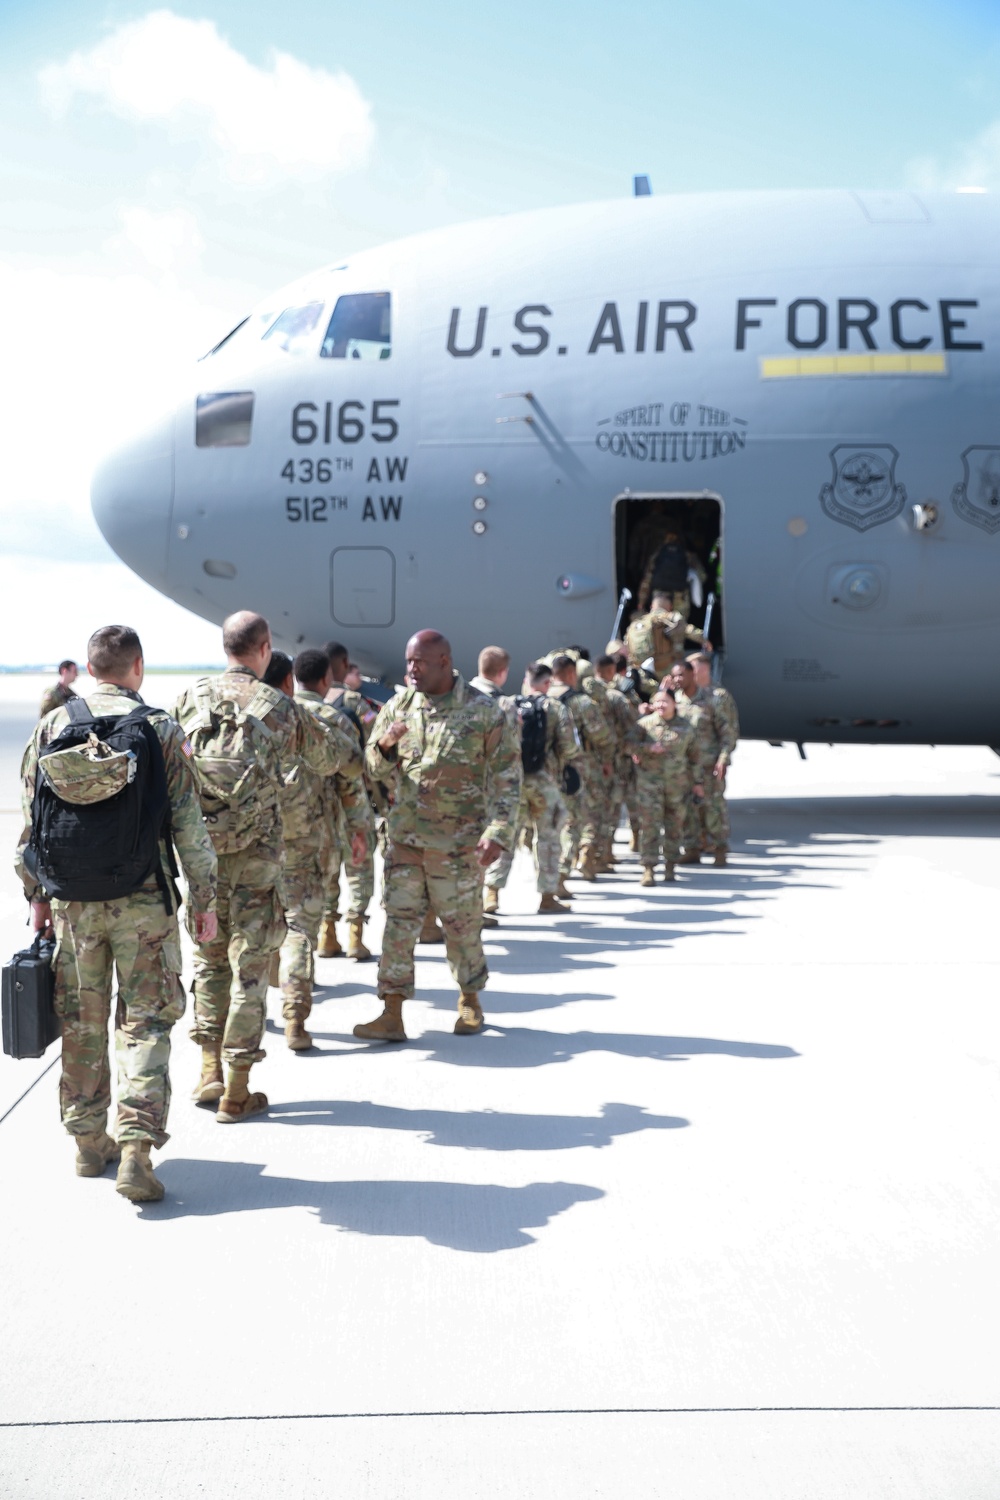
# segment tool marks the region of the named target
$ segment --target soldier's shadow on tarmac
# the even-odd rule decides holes
[[[429,1060],[461,1066],[500,1068],[529,1068],[542,1067],[592,1053],[608,1053],[619,1056],[666,1062],[684,1062],[695,1056],[718,1055],[755,1060],[783,1060],[800,1056],[794,1049],[783,1045],[713,1038],[584,1031],[554,1033],[534,1028],[501,1027],[490,1020],[486,991],[487,1022],[480,1036],[471,1038],[431,1032],[411,1037],[407,1045],[408,1052],[423,1051]],[[420,998],[454,1012],[455,991],[422,992]],[[385,1052],[385,1043],[372,1043],[363,1050]]]
[[[363,1235],[423,1239],[429,1243],[464,1252],[483,1254],[521,1248],[535,1242],[529,1230],[545,1227],[551,1219],[580,1203],[596,1201],[605,1195],[596,1187],[577,1183],[545,1182],[518,1187],[427,1181],[326,1181],[270,1176],[264,1164],[180,1159],[160,1163],[157,1168],[168,1193],[163,1203],[143,1206],[139,1215],[141,1222],[300,1207],[311,1211],[321,1225]]]
[[[600,1149],[610,1146],[618,1137],[648,1130],[684,1129],[691,1123],[682,1117],[650,1114],[641,1106],[619,1103],[605,1103],[597,1116],[523,1114],[492,1110],[452,1111],[422,1108],[409,1109],[366,1101],[314,1100],[271,1105],[267,1115],[270,1122],[286,1125],[326,1125],[343,1129],[353,1128],[394,1130],[419,1135],[429,1145],[480,1151],[536,1151],[573,1150],[585,1147]]]

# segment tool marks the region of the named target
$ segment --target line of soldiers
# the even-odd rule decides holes
[[[475,1035],[484,1025],[480,997],[488,977],[481,928],[493,921],[521,829],[534,848],[541,912],[563,912],[574,872],[591,882],[611,866],[613,836],[625,802],[648,885],[660,853],[671,875],[680,842],[693,863],[705,841],[724,859],[727,833],[722,793],[737,726],[720,690],[693,680],[708,660],[678,663],[676,684],[644,695],[625,659],[607,654],[593,667],[578,647],[560,651],[529,668],[522,698],[503,696],[510,657],[495,646],[481,653],[478,677],[465,684],[441,633],[421,630],[406,645],[406,684],[381,708],[363,696],[343,646],[301,652],[294,660],[273,651],[268,622],[242,611],[223,623],[226,671],[194,682],[168,712],[144,709],[162,757],[166,793],[156,861],[140,885],[111,900],[51,899],[35,873],[33,811],[39,779],[78,804],[109,796],[111,762],[100,735],[142,706],[143,654],[134,629],[111,625],[95,632],[88,645],[88,670],[97,683],[85,704],[63,701],[39,722],[21,762],[25,826],[15,855],[37,932],[55,931],[56,1007],[63,1021],[62,1120],[75,1142],[77,1175],[100,1176],[119,1157],[117,1191],[134,1202],[157,1201],[164,1189],[152,1170],[149,1152],[167,1142],[170,1030],[183,1013],[175,848],[187,883],[186,927],[195,945],[192,1034],[203,1056],[194,1102],[215,1108],[219,1124],[239,1123],[267,1110],[267,1096],[249,1087],[251,1069],[262,1060],[269,980],[280,986],[286,1043],[295,1052],[308,1050],[315,956],[344,954],[336,934],[341,882],[348,886],[348,957],[364,962],[363,927],[373,890],[376,825],[384,859],[385,930],[376,986],[382,1013],[353,1027],[362,1042],[405,1042],[403,1003],[414,995],[414,945],[440,936],[458,992],[457,1036]],[[113,1138],[107,1128],[112,1095],[107,1030],[116,970],[117,1125]],[[84,717],[91,732],[65,750]],[[689,795],[696,786],[706,793],[699,809]]]

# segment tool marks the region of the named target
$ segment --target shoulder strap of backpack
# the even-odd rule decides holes
[[[85,699],[75,696],[66,702],[65,707],[70,720],[74,724],[96,723],[94,716],[90,710]]]
[[[243,711],[244,715],[248,718],[252,718],[265,735],[269,736],[274,732],[263,722],[265,716],[274,710],[281,697],[278,691],[261,682]]]

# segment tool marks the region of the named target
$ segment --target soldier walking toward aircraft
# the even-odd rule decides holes
[[[518,717],[523,779],[517,817],[517,834],[531,830],[540,913],[558,914],[570,910],[558,897],[561,828],[566,818],[564,795],[564,774],[569,767],[578,790],[580,776],[574,765],[582,754],[568,710],[557,699],[546,697],[552,678],[551,667],[539,662],[527,668],[524,696],[513,700]],[[484,910],[497,910],[497,894],[507,884],[516,845],[516,838],[489,868],[485,876]]]
[[[266,1095],[248,1089],[250,1069],[265,1056],[260,1046],[265,1027],[267,986],[272,956],[280,947],[286,932],[282,870],[283,847],[278,798],[283,786],[282,765],[300,756],[320,777],[358,764],[352,747],[350,758],[314,718],[260,679],[268,665],[272,650],[269,623],[259,614],[243,611],[228,617],[222,628],[228,668],[216,677],[201,679],[178,699],[176,714],[191,744],[202,808],[219,861],[218,936],[196,954],[194,980],[194,1026],[190,1035],[202,1048],[202,1074],[194,1096],[201,1104],[218,1100],[217,1122],[234,1124],[268,1108]],[[228,1062],[228,1076],[223,1083],[222,1060]]]
[[[439,632],[424,629],[412,637],[406,645],[407,685],[380,712],[366,750],[366,766],[374,780],[396,778],[394,803],[389,816],[384,895],[386,924],[378,977],[378,994],[384,1008],[377,1020],[354,1027],[356,1038],[377,1041],[406,1041],[401,1005],[414,994],[414,947],[426,914],[432,905],[444,927],[449,965],[460,990],[455,1034],[478,1033],[484,1022],[479,996],[489,977],[481,941],[481,872],[512,844],[521,777],[517,738],[503,711],[465,683],[452,666],[451,646]]]
[[[121,1155],[116,1191],[135,1202],[158,1201],[165,1191],[150,1166],[150,1151],[168,1140],[170,1031],[184,1010],[173,847],[177,849],[188,886],[188,927],[197,944],[212,943],[216,933],[216,857],[202,818],[183,732],[164,711],[146,708],[139,694],[144,674],[142,647],[134,629],[110,625],[94,632],[88,644],[88,666],[98,685],[85,704],[76,700],[47,716],[37,727],[22,760],[22,802],[26,825],[17,849],[16,866],[32,904],[33,925],[40,932],[54,922],[56,944],[56,1008],[62,1019],[62,1068],[59,1093],[62,1124],[76,1142],[76,1175],[96,1178]],[[116,1040],[118,1095],[115,1140],[106,1133],[111,1096],[108,1027],[114,970],[117,974]],[[122,841],[136,853],[131,880],[122,881]],[[72,733],[74,743],[58,747]]]
[[[340,889],[342,868],[349,893],[347,958],[360,962],[370,959],[372,955],[363,942],[363,931],[374,889],[375,814],[371,802],[356,809],[365,826],[366,851],[359,864],[345,858],[348,845],[352,843],[333,784],[327,781],[322,785],[325,801],[324,814],[329,836],[329,855],[324,877],[324,909],[316,946],[317,955],[326,958],[344,956],[345,952],[338,939],[336,925],[339,915]],[[377,706],[346,681],[352,669],[346,647],[338,642],[329,642],[325,648],[331,671],[331,682],[325,700],[353,725],[362,755],[377,714]]]
[[[282,766],[284,786],[280,806],[285,855],[283,878],[287,931],[278,956],[278,984],[281,990],[286,1043],[293,1052],[311,1049],[313,1039],[304,1024],[311,1012],[314,977],[314,951],[323,908],[324,884],[330,858],[329,837],[324,819],[317,819],[317,808],[333,789],[351,835],[351,857],[359,865],[368,848],[368,824],[361,807],[368,808],[360,776],[360,757],[352,728],[338,712],[322,700],[330,685],[329,659],[324,651],[307,650],[296,657],[294,664],[282,653],[273,653],[264,680],[295,700],[300,709],[313,715],[338,748],[345,767],[354,765],[354,772],[338,771],[327,777],[318,776],[298,757]]]
[[[698,687],[692,658],[674,667],[670,678],[677,698],[678,712],[690,722],[699,744],[704,800],[699,808],[692,804],[685,831],[683,864],[698,864],[702,852],[714,852],[714,864],[723,867],[728,861],[729,823],[724,794],[726,772],[737,741],[731,721],[717,703],[708,687]]]
[[[582,785],[577,794],[567,800],[567,818],[561,832],[561,847],[559,896],[564,899],[572,899],[566,881],[574,869],[588,882],[596,880],[601,820],[605,803],[604,782],[611,776],[616,745],[599,707],[578,687],[576,661],[566,653],[557,653],[551,661],[553,681],[548,694],[561,703],[571,716],[583,753],[576,764]]]
[[[672,607],[670,595],[656,591],[649,611],[633,620],[626,634],[626,646],[629,666],[641,669],[646,661],[652,661],[652,671],[658,679],[664,677],[682,657],[685,648],[693,644],[704,644],[704,633],[687,623],[683,614]]]
[[[77,664],[69,658],[59,663],[57,682],[45,691],[41,701],[39,717],[41,719],[56,708],[61,707],[78,696],[72,691],[72,684],[76,681],[78,674]]]

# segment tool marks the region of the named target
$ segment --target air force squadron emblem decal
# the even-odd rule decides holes
[[[1000,530],[1000,447],[976,445],[966,449],[961,456],[964,473],[963,481],[954,486],[951,495],[951,504],[961,518],[981,528],[991,535]]]
[[[895,483],[894,472],[899,452],[890,445],[857,445],[839,444],[830,453],[834,482],[822,486],[819,499],[823,510],[832,520],[861,531],[886,522],[900,514],[906,502],[905,487]]]

